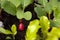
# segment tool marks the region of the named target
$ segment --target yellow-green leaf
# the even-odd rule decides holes
[[[15,35],[17,34],[17,30],[16,25],[12,25],[11,30],[14,36]]]
[[[5,28],[0,27],[0,33],[7,34],[11,34],[13,33],[9,30],[3,29]]]
[[[26,33],[26,40],[35,40],[37,36],[37,33],[39,29],[41,26],[39,24],[39,20],[33,20],[33,22],[32,20],[28,26]]]

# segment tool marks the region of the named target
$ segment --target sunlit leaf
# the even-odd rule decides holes
[[[16,25],[12,25],[11,30],[14,36],[15,35],[17,34],[17,30]]]
[[[59,40],[57,36],[56,36],[50,35],[52,36],[50,36],[45,40]]]
[[[41,18],[40,16],[40,24],[42,27],[43,31],[47,31],[49,29],[50,25],[50,23],[47,17],[46,16],[42,16]]]
[[[47,40],[60,40],[57,38],[60,38],[60,30],[59,32],[60,28],[58,27],[52,27],[52,28],[51,32],[48,33],[48,37]]]
[[[43,38],[43,40],[46,39],[49,27],[50,27],[50,23],[47,17],[46,16],[42,16],[41,18],[40,16],[40,20],[41,30],[43,34],[42,40]]]
[[[28,26],[26,33],[26,40],[35,40],[37,36],[37,33],[39,29],[41,26],[39,26],[39,20],[33,20],[33,22],[32,20]]]

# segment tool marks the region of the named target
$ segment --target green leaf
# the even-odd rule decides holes
[[[47,17],[46,16],[42,16],[41,18],[40,16],[40,25],[43,27],[41,27],[43,31],[48,31],[49,27],[50,27],[50,23]]]
[[[49,37],[45,40],[59,40],[57,36],[50,35],[52,36],[47,36]]]
[[[15,16],[16,14],[16,7],[11,3],[7,1],[2,1],[1,6],[7,13]]]
[[[58,6],[54,11],[54,18],[55,16],[54,20],[53,20],[50,22],[54,25],[52,26],[59,27],[60,25],[60,7]]]
[[[12,32],[1,27],[0,28],[0,33],[7,34],[12,34]]]
[[[30,20],[32,17],[32,13],[28,11],[24,13],[24,17],[26,20]]]
[[[50,26],[53,27],[57,27],[54,20],[50,20]]]
[[[24,14],[22,13],[25,13],[21,10],[17,10],[17,11],[16,15],[18,19],[20,19],[24,18]]]
[[[51,34],[56,36],[60,38],[60,27],[52,27],[52,29],[50,33]]]
[[[39,7],[35,7],[34,9],[37,14],[38,17],[45,16],[46,14],[43,8],[42,8],[38,6]]]
[[[39,29],[41,26],[39,24],[39,20],[33,20],[33,22],[32,20],[28,26],[26,33],[26,40],[35,40],[37,36],[37,33]]]
[[[45,6],[48,1],[46,0],[38,0],[38,4],[39,3]]]
[[[49,21],[52,23],[49,25],[56,27],[60,27],[60,19],[56,19]]]
[[[14,36],[15,35],[17,34],[17,30],[16,25],[12,25],[11,30]]]
[[[5,30],[5,34],[12,34],[12,32],[8,30]]]
[[[16,15],[18,19],[26,18],[24,19],[29,20],[33,17],[32,16],[31,12],[28,11],[24,13],[22,10],[17,10],[17,14]]]
[[[27,7],[27,6],[33,2],[33,0],[24,0],[23,3],[23,8]]]
[[[47,3],[45,7],[44,8],[45,11],[49,14],[51,14],[52,8],[50,3]]]
[[[60,7],[57,7],[55,11],[54,9],[54,16],[56,19],[60,19]]]
[[[51,33],[50,31],[48,34],[47,40],[58,40],[59,37],[60,39],[60,27],[52,27]]]
[[[21,4],[21,0],[7,0],[9,1],[15,5],[17,7]]]
[[[37,36],[36,40],[41,40],[40,35],[37,34]]]
[[[57,6],[57,0],[50,0],[49,2],[52,7],[53,10],[55,10]]]
[[[40,16],[40,22],[41,28],[43,35],[42,40],[45,40],[47,36],[48,30],[50,26],[50,23],[47,17],[46,16],[42,16],[41,18]]]

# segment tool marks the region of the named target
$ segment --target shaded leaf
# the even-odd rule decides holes
[[[24,0],[23,3],[23,8],[27,7],[27,6],[33,2],[33,0]]]
[[[16,7],[11,3],[7,1],[2,1],[1,6],[7,13],[15,16],[16,14]]]
[[[9,1],[15,5],[17,7],[21,4],[21,0],[7,0]]]
[[[55,11],[54,9],[54,16],[56,19],[60,18],[60,7],[59,5],[56,9]]]
[[[45,7],[44,8],[45,11],[49,14],[51,14],[52,8],[50,3],[47,3]]]
[[[57,6],[57,2],[59,1],[56,0],[50,0],[49,2],[52,7],[53,10],[55,10]]]
[[[46,0],[38,0],[38,4],[39,3],[45,6],[48,1]]]
[[[38,17],[45,16],[46,14],[43,8],[39,7],[35,7],[35,9],[34,9],[37,14]]]
[[[49,25],[56,27],[60,27],[60,19],[56,19],[49,21],[52,23]]]

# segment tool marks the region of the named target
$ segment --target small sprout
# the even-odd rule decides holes
[[[25,30],[24,29],[24,24],[22,23],[20,23],[18,29],[21,31]]]

